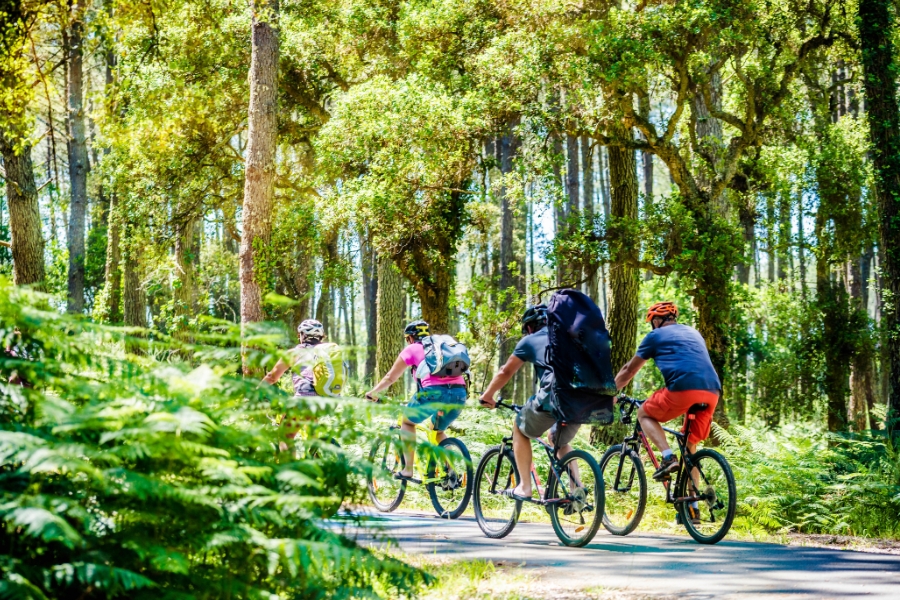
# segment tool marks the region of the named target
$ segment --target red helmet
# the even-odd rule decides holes
[[[676,305],[671,302],[658,302],[650,307],[647,313],[646,322],[650,322],[655,317],[661,317],[665,319],[671,316],[678,318],[678,310]]]

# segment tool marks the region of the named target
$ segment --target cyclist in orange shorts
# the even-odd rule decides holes
[[[677,323],[678,310],[673,302],[658,302],[648,310],[646,321],[650,322],[653,330],[645,336],[635,355],[618,373],[615,380],[618,390],[624,389],[649,359],[654,359],[665,380],[665,387],[656,391],[638,410],[638,418],[645,434],[661,450],[663,458],[653,477],[657,480],[678,469],[679,461],[670,448],[661,424],[686,414],[692,405],[706,403],[707,408],[696,414],[687,442],[690,453],[696,452],[696,444],[708,437],[715,408],[721,392],[721,382],[712,364],[704,338],[696,329]]]

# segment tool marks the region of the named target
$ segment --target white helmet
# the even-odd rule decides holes
[[[321,340],[325,335],[324,327],[320,321],[313,319],[303,320],[297,328],[297,332],[302,338],[306,339],[313,338]]]

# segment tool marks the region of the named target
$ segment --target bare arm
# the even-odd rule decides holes
[[[491,381],[487,388],[481,396],[481,403],[486,406],[493,409],[496,405],[493,396],[508,383],[515,374],[526,363],[512,354],[506,363],[500,369]]]
[[[384,376],[381,381],[366,394],[367,398],[375,395],[388,388],[400,378],[407,366],[403,358],[398,356],[391,368]]]
[[[281,359],[280,358],[275,367],[261,380],[271,385],[275,385],[283,375],[290,367],[288,363]]]
[[[634,377],[646,363],[646,360],[636,355],[635,355],[625,364],[615,378],[615,383],[618,390],[624,389],[631,381]]]

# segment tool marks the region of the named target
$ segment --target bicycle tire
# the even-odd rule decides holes
[[[613,535],[624,536],[633,532],[639,525],[646,508],[648,487],[645,470],[639,455],[632,449],[622,456],[622,445],[618,444],[609,448],[603,456],[600,463],[600,469],[603,476],[605,488],[605,510],[602,522],[605,529]],[[609,517],[611,505],[618,505],[616,498],[621,494],[629,493],[631,486],[638,484],[638,493],[637,504],[629,518],[626,512],[627,521],[623,524],[614,523]],[[625,476],[629,462],[631,466],[628,475],[629,481],[627,490],[622,488],[621,478]],[[614,469],[611,473],[607,473],[608,465]],[[630,501],[625,508],[630,508]]]
[[[570,537],[564,529],[560,517],[560,512],[565,510],[564,505],[556,504],[549,506],[550,518],[554,531],[559,539],[564,545],[574,547],[582,547],[588,544],[596,534],[601,524],[604,512],[605,496],[603,477],[598,464],[591,454],[582,450],[573,450],[560,459],[561,470],[567,470],[569,464],[579,459],[584,461],[590,469],[594,479],[593,490],[593,507],[590,511],[591,519],[590,525],[585,523],[581,529],[576,529],[576,532],[585,531],[579,537]],[[558,498],[557,488],[559,487],[559,481],[552,469],[547,488],[547,498]],[[579,517],[583,520],[584,512],[579,511]],[[580,476],[584,481],[584,474]]]
[[[728,495],[726,502],[722,504],[720,497],[721,487],[716,493],[717,504],[721,503],[725,511],[725,516],[720,527],[711,534],[706,534],[700,531],[692,522],[688,511],[689,503],[682,502],[678,508],[682,523],[692,538],[700,544],[714,544],[722,540],[731,528],[736,512],[736,484],[733,473],[726,459],[716,451],[709,449],[703,449],[692,455],[690,460],[699,466],[702,474],[702,464],[705,459],[713,461],[720,467]],[[685,474],[680,480],[676,496],[681,497],[687,496],[686,487],[690,478]],[[712,519],[712,507],[707,507],[710,511]],[[703,477],[708,478],[707,473],[703,473]],[[705,483],[710,486],[708,479]],[[703,511],[701,507],[701,516]]]
[[[439,497],[439,492],[444,490],[443,483],[430,483],[426,485],[432,504],[441,518],[455,519],[462,515],[468,506],[472,493],[473,471],[471,457],[467,448],[461,440],[454,438],[445,438],[438,446],[447,450],[452,447],[456,448],[462,456],[465,462],[465,473],[463,473],[463,495],[459,504],[452,510],[447,510]],[[430,479],[436,477],[437,463],[436,457],[432,455],[428,462],[427,477]]]
[[[367,477],[367,487],[370,499],[377,510],[381,512],[392,512],[400,506],[405,494],[407,482],[403,480],[395,480],[398,488],[395,496],[390,494],[384,499],[378,498],[378,475],[384,475],[386,471],[392,477],[395,472],[399,472],[405,462],[402,455],[397,448],[392,448],[391,438],[384,438],[380,437],[373,442],[369,455],[371,470]],[[399,470],[395,468],[399,463]],[[380,456],[383,452],[385,456]]]
[[[489,519],[482,507],[482,493],[488,491],[482,489],[485,474],[492,478],[494,473],[503,466],[503,461],[508,461],[511,468],[511,480],[502,482],[503,489],[514,489],[520,479],[512,452],[499,445],[488,449],[482,457],[476,470],[473,493],[473,506],[477,522],[483,533],[488,537],[494,539],[500,539],[506,537],[516,526],[522,506],[522,501],[510,499],[513,508],[507,521]],[[502,485],[499,480],[497,486]],[[489,497],[495,497],[492,493]]]

